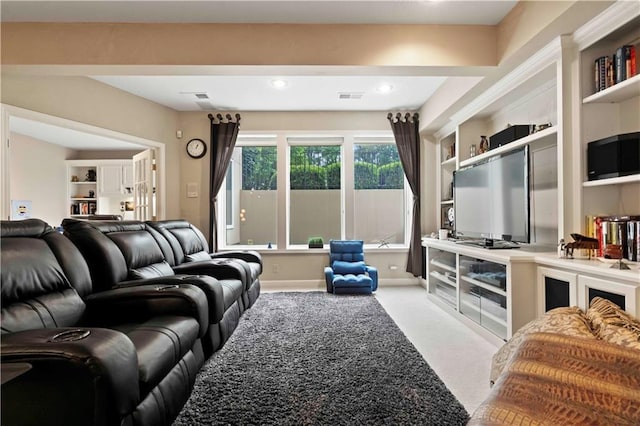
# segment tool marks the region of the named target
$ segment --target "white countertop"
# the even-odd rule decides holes
[[[612,264],[608,261],[604,262],[596,259],[576,259],[558,258],[557,251],[547,252],[528,251],[526,244],[518,249],[488,249],[465,244],[460,244],[450,240],[441,240],[433,238],[422,238],[422,245],[453,252],[468,256],[472,256],[487,260],[501,263],[532,262],[541,265],[564,269],[580,273],[587,273],[607,278],[626,281],[640,286],[640,263],[624,261],[631,269],[623,270],[611,268]]]

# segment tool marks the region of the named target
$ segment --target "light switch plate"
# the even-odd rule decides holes
[[[197,198],[198,196],[198,183],[193,182],[191,183],[187,183],[187,198]]]

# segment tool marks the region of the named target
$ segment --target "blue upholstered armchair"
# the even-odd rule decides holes
[[[376,268],[368,265],[364,262],[363,240],[330,240],[330,266],[325,267],[325,276],[327,288],[327,292],[338,294],[370,294],[377,289],[378,283],[378,274]]]

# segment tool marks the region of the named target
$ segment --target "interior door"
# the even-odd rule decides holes
[[[134,180],[133,184],[134,202],[134,218],[137,220],[157,220],[157,195],[158,190],[157,185],[158,183],[156,165],[156,154],[155,149],[151,148],[133,156],[133,170]]]

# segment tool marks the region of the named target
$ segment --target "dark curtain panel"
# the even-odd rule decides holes
[[[221,114],[214,115],[208,114],[211,124],[211,138],[210,189],[210,213],[209,217],[210,237],[210,246],[216,253],[218,249],[217,238],[217,223],[216,200],[230,162],[238,135],[240,118],[240,114],[235,114],[236,121],[234,123],[230,114],[226,114],[226,122]]]
[[[421,275],[422,271],[422,260],[420,198],[420,158],[419,117],[417,113],[413,114],[407,113],[403,117],[401,113],[393,114],[389,113],[387,117],[390,122],[395,139],[400,159],[407,179],[413,194],[413,198],[412,227],[406,271],[411,273],[416,277]]]

